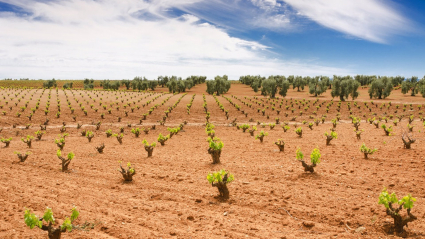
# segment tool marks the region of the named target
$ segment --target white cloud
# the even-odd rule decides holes
[[[303,15],[323,26],[339,31],[352,36],[371,41],[381,43],[387,43],[389,37],[396,35],[405,33],[410,30],[411,23],[405,18],[391,5],[391,1],[373,0],[283,0],[289,4]]]
[[[185,76],[193,74],[212,76],[227,74],[234,79],[246,74],[260,74],[264,75],[277,74],[299,74],[306,75],[327,74],[348,74],[348,70],[322,66],[314,63],[301,63],[297,61],[274,59],[270,57],[270,48],[260,43],[230,36],[226,31],[213,25],[201,22],[199,17],[189,14],[178,17],[170,17],[167,12],[171,9],[195,4],[201,2],[193,0],[154,0],[149,3],[136,0],[102,0],[98,1],[78,0],[68,0],[49,2],[41,2],[26,0],[6,0],[21,7],[31,14],[26,16],[7,14],[0,15],[0,78],[13,77],[77,79],[85,78],[106,79],[120,79],[143,75],[153,79],[159,75],[173,75]],[[145,19],[141,13],[148,13],[158,19]]]

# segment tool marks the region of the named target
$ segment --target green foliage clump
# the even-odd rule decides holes
[[[323,76],[316,76],[316,77],[311,79],[309,83],[309,93],[314,95],[316,97],[319,95],[323,94],[327,89],[329,85],[329,77]]]
[[[395,231],[398,233],[403,233],[404,229],[404,226],[407,226],[407,223],[417,220],[417,217],[410,213],[416,199],[409,194],[401,199],[399,201],[395,193],[389,194],[385,187],[379,196],[378,205],[384,205],[386,209],[386,214],[392,217],[394,220]],[[407,210],[407,217],[401,217],[400,212],[403,208]],[[400,206],[393,209],[393,204],[397,204]]]
[[[314,171],[314,167],[316,167],[316,165],[320,163],[321,154],[318,148],[313,149],[313,150],[310,156],[311,162],[313,164],[309,165],[302,159],[304,159],[304,155],[300,149],[298,148],[296,152],[296,159],[300,161],[301,162],[305,172],[309,172],[313,173]]]
[[[387,127],[385,124],[382,124],[381,127],[384,131],[387,136],[390,136],[392,131],[393,131],[392,126]]]
[[[164,146],[166,141],[169,139],[169,135],[165,136],[164,136],[160,133],[157,140],[162,146]]]
[[[341,101],[345,101],[349,96],[351,96],[353,100],[358,97],[359,93],[358,94],[358,89],[360,85],[360,83],[349,76],[345,77],[339,77],[334,75],[332,83],[332,87],[331,96],[334,97],[339,97]]]
[[[213,172],[208,174],[207,177],[208,182],[212,184],[213,187],[217,187],[219,191],[220,195],[223,199],[228,199],[229,197],[229,192],[227,186],[227,184],[232,182],[233,180],[234,182],[234,175],[223,169],[217,172]]]
[[[363,154],[364,152],[364,158],[367,159],[369,154],[371,155],[377,151],[377,149],[373,149],[369,148],[364,144],[366,143],[363,143],[360,148],[360,150]]]
[[[36,226],[45,231],[48,231],[48,235],[50,239],[55,239],[61,237],[61,233],[66,231],[71,232],[74,227],[73,222],[79,217],[79,213],[75,206],[71,211],[71,217],[66,217],[61,226],[56,228],[53,226],[56,221],[50,208],[46,208],[43,217],[39,217],[32,213],[30,209],[26,209],[24,215],[24,220],[26,225],[32,229]],[[44,221],[49,224],[44,226],[43,222]]]
[[[151,157],[153,152],[154,147],[155,149],[156,143],[154,142],[150,144],[149,145],[148,141],[145,139],[144,138],[142,142],[145,148],[145,149],[148,153],[148,157]]]
[[[124,135],[123,134],[123,133],[119,134],[113,134],[112,137],[116,137],[118,142],[121,144],[122,144],[122,140]]]
[[[393,85],[391,79],[391,78],[385,76],[373,80],[368,91],[371,100],[373,98],[384,99],[389,96],[391,92],[393,89]]]
[[[259,139],[262,144],[264,137],[268,135],[268,133],[263,131],[262,131],[257,135],[256,135],[255,139]]]
[[[296,133],[299,137],[302,137],[302,127],[298,127],[298,129],[297,127],[295,131]]]
[[[283,139],[278,139],[275,143],[275,145],[277,145],[279,149],[280,152],[283,152],[284,150],[285,143]]]
[[[34,139],[34,137],[30,135],[26,135],[28,136],[26,138],[22,137],[24,138],[21,138],[21,141],[27,144],[28,148],[31,148],[32,143],[32,139]]]
[[[60,149],[58,149],[57,152],[57,156],[62,162],[62,170],[63,172],[68,170],[68,167],[71,161],[74,157],[76,155],[72,152],[68,153],[67,157],[66,158],[62,157],[62,154]]]
[[[139,128],[134,128],[132,130],[131,128],[131,133],[133,133],[137,139],[140,135],[141,131]]]
[[[337,139],[337,133],[335,131],[331,131],[331,133],[325,132],[325,134],[324,134],[326,137],[326,145],[329,145],[331,140],[333,139]]]
[[[413,76],[409,79],[405,79],[407,80],[403,81],[401,87],[403,95],[404,94],[409,93],[407,92],[411,91],[411,96],[415,96],[418,93],[420,84],[419,85],[418,77],[414,76]]]
[[[213,164],[217,164],[220,163],[220,158],[222,150],[222,149],[224,146],[223,142],[218,138],[216,137],[212,138],[210,136],[207,140],[209,144],[208,153],[212,156],[213,162]]]
[[[231,85],[230,81],[228,81],[228,76],[226,75],[222,76],[224,77],[218,76],[216,76],[214,80],[210,80],[206,81],[207,87],[207,88],[206,92],[209,94],[214,94],[214,93],[218,96],[225,93],[230,89]]]
[[[11,140],[12,142],[12,137],[8,138],[1,138],[0,141],[1,142],[5,144],[5,147],[9,147]]]
[[[136,174],[136,170],[135,169],[131,164],[129,161],[127,164],[127,169],[124,169],[121,164],[121,161],[120,164],[120,169],[117,170],[122,174],[122,175],[125,181],[130,182],[133,180],[133,176]]]

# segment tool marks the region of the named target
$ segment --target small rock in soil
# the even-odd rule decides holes
[[[315,225],[315,223],[311,221],[304,221],[303,224],[305,227],[314,227]]]

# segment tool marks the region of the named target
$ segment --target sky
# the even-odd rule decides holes
[[[130,79],[141,75],[153,80],[162,75],[176,75],[184,78],[191,75],[205,75],[210,79],[217,75],[228,75],[230,79],[236,80],[243,75],[300,75],[305,76],[328,75],[401,75],[406,77],[417,76],[421,79],[425,74],[425,10],[425,1],[420,0],[206,0],[0,0],[0,78],[61,79]]]

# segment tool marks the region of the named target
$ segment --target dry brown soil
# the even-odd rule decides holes
[[[400,197],[411,193],[417,200],[412,211],[419,219],[409,224],[405,236],[412,238],[425,238],[425,135],[418,103],[423,103],[423,98],[406,96],[395,90],[387,101],[374,100],[379,106],[384,102],[394,102],[388,110],[370,105],[366,90],[362,90],[358,102],[362,109],[353,108],[353,115],[363,118],[360,129],[364,129],[361,140],[357,140],[350,120],[346,102],[341,105],[341,119],[336,128],[339,137],[331,141],[331,145],[326,146],[324,133],[332,127],[330,120],[336,117],[336,98],[328,114],[325,109],[331,98],[329,92],[319,98],[319,102],[327,101],[313,116],[315,98],[308,95],[307,91],[299,92],[291,90],[285,99],[279,115],[271,109],[272,104],[246,86],[235,83],[226,96],[248,113],[247,118],[222,96],[216,98],[230,114],[228,121],[212,96],[206,94],[206,100],[216,134],[224,143],[220,165],[213,165],[206,140],[203,100],[206,85],[198,85],[190,90],[170,114],[165,127],[158,124],[167,108],[175,103],[183,94],[104,92],[66,91],[77,118],[74,123],[63,90],[51,90],[49,125],[41,141],[34,141],[30,150],[19,138],[33,134],[45,120],[44,111],[49,90],[43,91],[0,90],[0,100],[6,115],[0,115],[1,137],[14,137],[9,148],[0,147],[0,238],[47,238],[47,233],[37,228],[31,229],[24,224],[24,211],[27,207],[40,216],[48,206],[52,208],[57,222],[61,223],[75,205],[81,213],[75,224],[94,223],[94,228],[78,229],[62,234],[64,238],[392,238],[392,219],[386,215],[384,205],[378,205],[378,197],[384,186]],[[416,140],[411,149],[404,149],[401,136],[407,129],[407,116],[394,129],[394,136],[385,136],[384,131],[364,121],[373,113],[382,117],[385,111],[388,115],[415,114],[413,134]],[[290,130],[285,133],[279,124],[272,130],[267,126],[259,129],[269,133],[262,142],[228,124],[236,117],[239,126],[252,118],[255,122],[272,123],[277,116],[282,121],[289,121],[292,116],[298,116],[295,122],[290,122]],[[206,181],[207,173],[222,169],[229,170],[235,177],[235,181],[229,184],[230,198],[227,202],[217,197],[218,191]],[[58,136],[60,127],[65,120],[68,135],[63,153],[74,152],[75,156],[69,167],[70,172],[61,172],[54,141]],[[141,141],[155,142],[159,133],[167,134],[167,127],[175,127],[186,120],[188,122],[183,131],[166,142],[165,146],[157,145],[149,159]],[[295,150],[300,147],[309,161],[309,155],[316,146],[321,150],[321,161],[314,174],[304,172],[300,162],[295,159]],[[132,162],[137,172],[132,183],[124,183],[118,171],[119,161]],[[294,113],[284,108],[292,102],[305,98],[311,107],[300,117],[298,106]],[[125,127],[123,145],[119,144],[115,138],[106,138],[105,131],[110,128],[116,134],[120,127]],[[146,135],[142,133],[138,139],[129,131],[136,127],[149,127],[154,124],[157,128]],[[313,122],[309,117],[320,118],[327,113],[326,122],[310,130],[302,121]],[[359,150],[362,143],[379,150],[366,160]],[[141,125],[137,125],[142,114],[155,104],[160,105]],[[96,137],[90,142],[79,134],[82,129],[92,130]],[[395,114],[395,102],[413,102],[413,111],[408,107],[404,113],[402,104]],[[24,163],[19,163],[15,151],[32,153]],[[31,121],[26,118],[42,94],[39,107]],[[279,152],[274,142],[282,138],[286,144],[284,152]],[[295,124],[303,128],[302,139],[294,133]],[[189,116],[185,111],[194,93],[196,94]],[[19,119],[16,114],[27,100],[29,104]],[[94,147],[103,143],[106,147],[103,154],[99,154]],[[60,118],[56,118],[57,99],[60,99],[61,111]],[[89,115],[85,117],[76,99],[87,109]],[[102,121],[101,130],[94,130],[93,122]],[[269,119],[256,111],[265,107]],[[373,110],[369,112],[361,102],[366,100]],[[160,96],[148,106],[141,105],[157,96]],[[106,110],[99,106],[99,101],[108,106]],[[76,128],[77,122],[84,124],[81,130]],[[131,112],[129,108],[136,105],[141,107]],[[253,103],[263,99],[264,106]],[[30,130],[21,128],[31,122]],[[124,109],[123,104],[137,102]],[[99,108],[97,114],[89,105]],[[124,110],[130,111],[129,116],[125,117]],[[105,119],[100,119],[100,113],[105,113]],[[251,108],[241,102],[253,104]],[[166,92],[160,87],[156,92]],[[112,108],[112,114],[107,113],[108,108]],[[120,115],[123,121],[116,122]],[[169,96],[165,104],[160,104]],[[120,108],[116,109],[116,100]],[[392,125],[392,119],[386,125]]]

